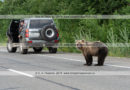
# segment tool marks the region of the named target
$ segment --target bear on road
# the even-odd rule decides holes
[[[93,56],[97,56],[98,58],[98,64],[97,62],[96,66],[103,66],[105,59],[108,53],[108,49],[106,45],[103,43],[99,41],[91,42],[86,42],[83,40],[76,40],[76,47],[80,50],[81,50],[85,58],[86,62],[87,63],[83,65],[91,66],[93,61]]]

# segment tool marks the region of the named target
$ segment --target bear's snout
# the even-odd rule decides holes
[[[77,44],[78,49],[79,48],[83,46],[82,44]]]

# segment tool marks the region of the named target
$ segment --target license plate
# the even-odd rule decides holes
[[[38,33],[29,33],[29,37],[39,37],[41,35]]]

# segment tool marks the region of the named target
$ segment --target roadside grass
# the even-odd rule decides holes
[[[123,45],[124,46],[113,47],[115,46],[109,47],[109,55],[112,56],[128,57],[130,57],[130,46],[127,44],[125,43],[130,43],[129,36],[129,34],[126,28],[125,27],[123,31],[122,29],[120,30],[119,31],[119,35],[117,36],[118,35],[114,33],[112,28],[108,33],[107,39],[108,41],[106,42],[113,44],[122,43]]]
[[[125,27],[122,31],[122,29],[119,30],[119,35],[114,32],[112,28],[111,29],[107,31],[107,43],[111,43],[109,44],[112,46],[108,47],[109,51],[109,56],[125,57],[130,57],[130,46],[126,43],[130,43],[129,36],[130,34],[129,34],[127,29]],[[79,40],[83,39],[87,41],[98,41],[96,40],[95,40],[90,32],[83,32],[82,30],[78,32],[80,33],[78,35],[77,33],[74,37],[75,40]],[[77,49],[75,48],[77,47],[61,47],[57,50],[65,52],[79,53],[81,52]],[[111,45],[116,45],[116,44],[118,45],[120,43],[124,45],[122,46],[113,46]]]

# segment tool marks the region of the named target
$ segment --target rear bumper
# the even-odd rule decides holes
[[[55,40],[49,42],[44,40],[29,40],[28,38],[24,38],[26,39],[23,39],[22,43],[16,43],[12,43],[12,46],[15,47],[19,47],[20,45],[21,44],[22,44],[23,47],[26,48],[41,47],[51,47],[58,48],[58,45],[59,39]]]
[[[39,40],[27,40],[26,42],[26,46],[31,48],[34,47],[58,47],[58,43],[55,43],[55,41],[47,42],[49,41]]]

